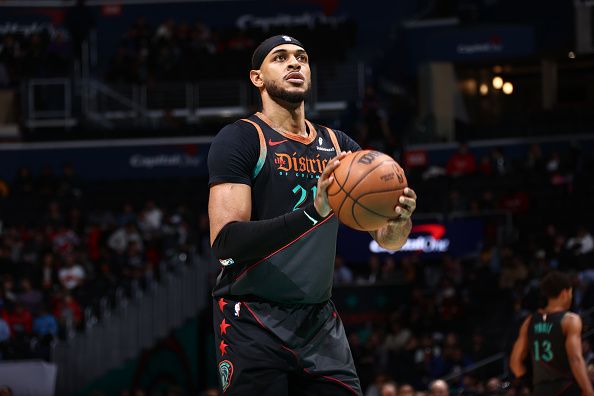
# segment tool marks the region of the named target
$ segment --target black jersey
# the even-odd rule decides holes
[[[224,183],[243,183],[251,186],[252,209],[251,220],[263,220],[273,218],[298,209],[312,202],[316,192],[317,182],[327,162],[337,155],[337,151],[355,151],[361,149],[353,140],[341,131],[335,131],[306,121],[309,136],[303,137],[279,132],[266,123],[262,115],[256,114],[226,126],[217,134],[210,148],[208,159],[209,175],[209,185]],[[255,260],[244,260],[234,257],[234,264],[224,267],[219,276],[213,292],[214,297],[251,296],[280,303],[319,303],[328,300],[331,294],[338,222],[332,214],[302,235],[297,235],[291,243]]]
[[[532,368],[533,383],[535,386],[543,383],[564,380],[574,380],[569,363],[565,346],[566,337],[563,331],[561,323],[567,311],[562,311],[548,314],[542,313],[535,313],[531,319],[528,330],[528,336]]]

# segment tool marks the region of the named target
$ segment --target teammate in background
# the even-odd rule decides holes
[[[573,289],[569,278],[566,274],[556,271],[551,271],[541,280],[541,291],[547,299],[547,304],[545,308],[529,316],[523,323],[520,329],[518,337],[513,347],[510,359],[510,367],[516,377],[523,377],[526,373],[525,359],[530,354],[532,369],[533,396],[562,396],[579,395],[590,396],[594,395],[592,384],[589,379],[582,353],[581,335],[582,331],[582,322],[580,316],[567,310],[571,307]]]
[[[312,85],[308,54],[300,42],[290,36],[273,36],[261,43],[253,53],[250,79],[261,95],[262,111],[224,127],[216,136],[210,148],[208,161],[210,194],[209,200],[210,237],[214,254],[222,266],[213,291],[215,337],[219,377],[224,394],[253,396],[314,395],[362,395],[361,388],[343,326],[330,299],[331,295],[338,223],[330,208],[326,190],[333,180],[331,175],[348,151],[360,150],[360,146],[343,132],[313,124],[305,118],[304,101]],[[396,251],[405,243],[411,228],[411,216],[416,206],[416,195],[412,189],[406,188],[390,224],[370,234],[380,245]]]

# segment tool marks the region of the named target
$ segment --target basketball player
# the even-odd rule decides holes
[[[262,42],[253,53],[250,79],[261,95],[262,111],[224,127],[217,135],[210,148],[208,161],[210,194],[209,199],[210,235],[214,254],[222,266],[214,290],[214,324],[219,376],[224,394],[253,396],[314,395],[362,395],[361,389],[343,326],[330,299],[331,293],[338,223],[330,208],[326,190],[333,180],[331,175],[348,151],[360,150],[359,146],[344,133],[314,124],[304,118],[304,101],[311,87],[311,74],[308,54],[300,42],[288,36],[273,36]],[[408,187],[395,210],[394,220],[383,228],[370,233],[381,246],[395,251],[404,244],[411,229],[411,216],[416,206],[416,194]]]
[[[541,290],[547,299],[547,306],[525,319],[520,329],[518,337],[513,347],[510,359],[510,367],[516,377],[522,377],[526,374],[525,359],[530,354],[532,369],[533,396],[567,396],[578,395],[593,396],[594,392],[588,376],[582,353],[581,337],[582,323],[580,316],[568,311],[572,303],[572,286],[568,276],[558,271],[551,271],[541,280]]]

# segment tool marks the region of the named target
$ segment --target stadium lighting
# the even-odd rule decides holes
[[[504,84],[503,83],[503,79],[499,76],[497,76],[493,78],[492,82],[493,88],[497,89],[501,89]]]
[[[513,84],[510,82],[506,82],[502,85],[502,89],[504,93],[504,94],[509,95],[513,93],[513,88],[514,90]]]
[[[573,59],[575,59],[576,56],[574,51],[569,51],[568,54],[568,58]]]
[[[479,91],[482,96],[484,96],[488,94],[489,88],[488,90],[488,85],[484,83],[482,83],[481,85],[480,83]]]

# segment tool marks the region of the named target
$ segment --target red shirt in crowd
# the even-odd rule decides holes
[[[32,317],[29,311],[22,307],[17,307],[11,312],[5,312],[3,316],[10,328],[13,335],[21,333],[30,334],[32,331]]]
[[[455,152],[449,159],[447,163],[446,168],[447,174],[455,176],[472,174],[476,171],[477,167],[475,158],[473,154],[468,152]]]

